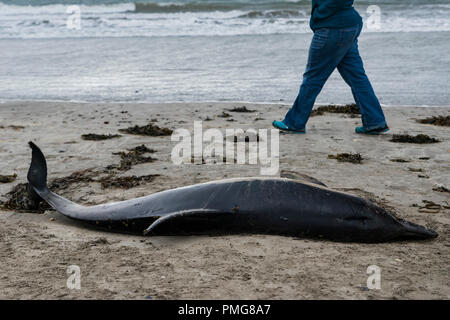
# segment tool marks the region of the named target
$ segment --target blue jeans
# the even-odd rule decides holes
[[[353,96],[362,116],[362,121],[364,129],[369,130],[386,127],[386,121],[381,107],[363,67],[363,63],[358,50],[358,37],[361,33],[362,25],[358,25],[354,27],[342,29],[319,28],[315,32],[310,47],[308,61],[299,93],[293,105],[286,115],[283,121],[289,128],[296,130],[300,130],[304,129],[307,122],[316,99],[326,81],[335,69],[336,67],[345,81],[351,88]]]

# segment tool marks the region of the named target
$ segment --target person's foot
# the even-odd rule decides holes
[[[355,132],[359,134],[363,134],[376,135],[383,134],[389,131],[390,130],[388,126],[386,125],[385,127],[381,128],[377,128],[369,130],[364,129],[364,127],[357,127],[355,128]]]
[[[280,121],[274,120],[272,123],[273,126],[281,131],[287,132],[289,133],[304,134],[306,133],[305,129],[301,130],[297,130],[291,129],[282,121]]]

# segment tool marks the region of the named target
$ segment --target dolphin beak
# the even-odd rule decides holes
[[[438,235],[435,231],[419,225],[400,219],[398,219],[399,224],[400,222],[401,228],[402,230],[400,235],[399,238],[404,239],[420,240],[431,239],[436,238]]]

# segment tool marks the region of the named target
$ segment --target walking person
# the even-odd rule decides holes
[[[314,33],[310,46],[308,60],[299,93],[293,105],[282,121],[273,121],[272,125],[280,130],[295,133],[306,133],[305,127],[316,99],[325,83],[336,67],[344,80],[351,88],[353,96],[362,116],[362,127],[356,127],[356,133],[369,134],[381,134],[389,131],[382,109],[364,69],[358,48],[358,38],[361,32],[363,24],[361,17],[353,7],[353,0],[312,0],[312,8],[310,26]]]

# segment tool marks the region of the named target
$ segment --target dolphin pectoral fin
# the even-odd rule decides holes
[[[154,221],[148,228],[143,231],[143,235],[147,235],[152,232],[160,225],[168,221],[192,215],[204,214],[217,213],[222,213],[222,211],[206,209],[196,209],[192,210],[188,210],[175,212],[161,217]]]

